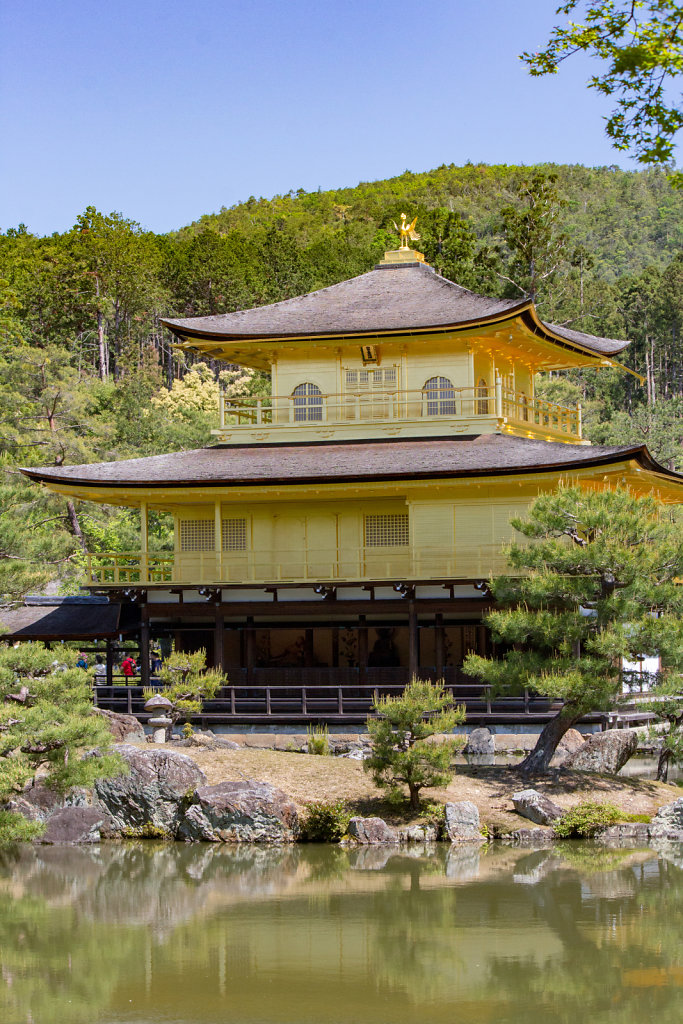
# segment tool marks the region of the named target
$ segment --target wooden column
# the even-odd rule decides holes
[[[335,625],[332,628],[332,667],[336,668],[339,667],[339,627]]]
[[[149,582],[148,565],[148,507],[146,502],[141,502],[140,507],[141,533],[141,550],[140,573],[140,582],[145,583]]]
[[[435,665],[437,680],[443,678],[444,666],[444,638],[443,613],[437,613],[435,617]]]
[[[149,615],[148,609],[145,605],[141,610],[142,620],[140,635],[140,678],[143,686],[149,686],[150,680],[150,638]]]
[[[215,544],[215,557],[216,561],[215,574],[216,581],[222,581],[222,517],[221,504],[220,500],[216,500],[214,504],[214,522]]]
[[[106,639],[106,682],[108,686],[113,686],[113,659],[114,661],[113,645],[111,639]]]
[[[365,624],[366,620],[364,615],[359,615],[358,638],[359,683],[365,684],[368,655],[368,630]]]
[[[419,664],[419,640],[417,611],[414,600],[409,602],[409,623],[409,673],[410,679],[417,675]]]
[[[214,666],[222,672],[225,672],[224,659],[224,613],[218,608],[216,612],[214,636]]]
[[[247,678],[247,685],[253,685],[253,680],[255,653],[255,634],[253,626],[253,616],[247,617],[247,624],[245,628],[245,654]]]

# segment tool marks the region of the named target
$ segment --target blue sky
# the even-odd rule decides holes
[[[542,46],[554,21],[555,0],[434,0],[430,4],[392,0],[338,0],[332,3],[213,0],[3,0],[0,17],[0,230],[23,223],[40,235],[69,228],[86,205],[118,211],[156,231],[170,230],[253,195],[271,195],[297,189],[332,188],[453,162],[532,163],[543,161],[632,166],[603,136],[608,102],[584,87],[592,66],[586,58],[572,59],[558,76],[531,79],[517,55]]]

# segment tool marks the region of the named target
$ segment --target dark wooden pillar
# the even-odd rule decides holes
[[[106,643],[106,682],[108,686],[113,686],[113,673],[114,651],[113,645],[111,640],[107,638]]]
[[[336,668],[339,667],[339,627],[335,625],[331,627],[332,637],[332,667]]]
[[[247,624],[245,628],[245,657],[246,667],[247,685],[252,685],[253,681],[255,654],[255,633],[253,625],[253,616],[247,617]]]
[[[304,663],[305,667],[312,667],[315,661],[314,646],[314,632],[312,628],[306,628],[304,635]]]
[[[435,665],[437,680],[443,679],[444,670],[444,638],[443,613],[437,613],[435,617]]]
[[[366,619],[364,615],[359,615],[358,638],[358,653],[359,675],[359,683],[365,684],[367,677],[368,645],[368,630],[366,624]]]
[[[225,672],[224,657],[224,614],[220,609],[216,609],[216,613],[214,635],[214,666],[222,672]]]
[[[149,614],[148,609],[145,605],[141,610],[142,621],[140,633],[140,678],[142,686],[149,686],[150,682],[150,637]]]
[[[410,680],[417,675],[419,666],[419,639],[417,610],[414,601],[410,601],[408,610],[409,640],[409,663],[408,667]]]

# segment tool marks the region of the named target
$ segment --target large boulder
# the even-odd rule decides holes
[[[64,795],[40,783],[26,786],[22,792],[14,795],[3,805],[1,809],[22,814],[28,821],[46,822],[54,814],[66,807],[79,806],[86,806],[92,802],[92,795],[90,791],[81,787],[74,787]]]
[[[111,824],[108,814],[100,808],[81,806],[66,806],[56,811],[48,818],[45,832],[38,841],[44,844],[92,844],[101,842],[102,834],[111,832]]]
[[[577,730],[572,728],[566,731],[559,742],[554,755],[550,763],[551,767],[562,767],[570,757],[582,747],[586,741],[586,737]]]
[[[653,818],[651,824],[651,833],[654,838],[662,838],[683,841],[683,796],[670,804],[661,807]]]
[[[638,822],[625,822],[600,829],[593,837],[596,843],[607,846],[619,846],[623,844],[628,847],[636,843],[647,843],[651,836],[652,830],[650,824]]]
[[[115,712],[96,707],[95,712],[104,718],[116,743],[137,742],[145,742],[146,736],[143,726],[134,716]]]
[[[387,844],[395,844],[400,841],[398,831],[387,824],[382,818],[376,817],[365,818],[361,817],[352,817],[349,823],[348,835],[358,843],[362,845]]]
[[[128,767],[129,773],[95,782],[95,793],[98,805],[107,811],[111,819],[111,827],[114,832],[129,835],[174,837],[196,788],[206,784],[206,776],[188,756],[167,749],[141,748],[125,744],[116,748]]]
[[[584,744],[564,762],[563,767],[568,770],[616,774],[636,752],[638,743],[637,733],[633,730],[609,730],[602,732],[591,734]]]
[[[475,804],[469,801],[461,801],[445,804],[445,833],[452,843],[477,843],[481,844],[485,842],[480,830],[480,821],[478,809]]]
[[[499,837],[500,842],[506,845],[536,848],[547,846],[552,844],[555,840],[555,835],[553,831],[545,828],[538,827],[527,829],[527,828],[515,830],[504,834]]]
[[[467,741],[463,751],[465,755],[478,757],[487,756],[495,755],[495,742],[494,737],[490,730],[485,728],[475,728],[468,734]]]
[[[242,842],[259,843],[285,843],[295,841],[299,832],[299,821],[295,805],[285,793],[267,783],[253,780],[223,782],[213,786],[201,785],[197,788],[190,804],[186,809],[178,830],[178,837],[188,840],[238,843]]]
[[[563,814],[563,810],[548,797],[533,789],[527,789],[512,794],[512,802],[517,813],[538,825],[550,825]]]

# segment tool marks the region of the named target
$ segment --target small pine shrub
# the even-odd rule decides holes
[[[20,814],[12,811],[0,811],[0,844],[31,841],[39,837],[45,830],[45,825],[40,822],[29,821]]]
[[[344,801],[319,801],[306,804],[306,816],[302,824],[301,833],[303,839],[310,842],[323,842],[338,843],[346,834],[351,815]]]
[[[188,739],[192,737],[194,733],[194,728],[190,722],[186,722],[183,726],[182,733],[184,738]]]
[[[589,838],[593,836],[601,829],[618,823],[649,820],[648,815],[634,815],[623,812],[612,803],[589,802],[579,804],[567,811],[554,823],[553,828],[556,835],[561,838]]]
[[[425,804],[421,818],[423,825],[427,827],[432,827],[436,829],[437,838],[441,838],[445,829],[445,805],[434,802],[430,802]]]
[[[317,725],[313,726],[309,726],[307,732],[307,749],[309,754],[327,756],[330,754],[329,737],[329,733],[327,725]]]

